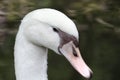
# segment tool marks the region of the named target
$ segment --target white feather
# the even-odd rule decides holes
[[[47,48],[54,50],[57,54],[58,52],[58,47],[60,43],[60,38],[58,34],[53,31],[53,27],[59,28],[60,29],[65,32],[74,36],[78,39],[78,32],[75,25],[72,20],[71,20],[66,16],[62,13],[56,10],[50,9],[40,9],[33,11],[26,15],[22,21],[21,25],[20,25],[18,33],[16,37],[15,48],[14,47],[15,67],[16,79],[19,80],[47,80]]]

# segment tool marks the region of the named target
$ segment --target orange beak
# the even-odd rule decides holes
[[[79,48],[75,46],[73,42],[72,41],[65,44],[59,49],[60,51],[67,59],[76,70],[84,77],[88,79],[90,79],[92,75],[93,72],[91,70],[86,64],[83,59],[80,53],[80,52]]]

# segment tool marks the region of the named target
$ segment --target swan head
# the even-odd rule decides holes
[[[39,9],[34,11],[33,11],[27,14],[22,21],[21,26],[19,30],[24,34],[24,36],[27,40],[35,45],[39,46],[43,46],[44,47],[52,50],[59,54],[61,54],[67,58],[67,59],[76,70],[84,77],[88,79],[91,78],[92,71],[91,70],[86,64],[83,60],[80,53],[79,48],[79,43],[78,38],[79,40],[78,33],[78,32],[74,23],[71,19],[70,19],[64,14],[56,10],[52,9]]]

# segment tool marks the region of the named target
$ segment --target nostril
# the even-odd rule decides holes
[[[76,57],[78,57],[77,53],[73,46],[72,47],[73,55]]]

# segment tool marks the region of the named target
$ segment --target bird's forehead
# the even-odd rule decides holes
[[[26,20],[28,16],[28,19],[30,17],[31,18],[39,21],[47,24],[51,26],[59,29],[63,31],[76,37],[77,39],[78,37],[78,32],[75,25],[73,21],[64,14],[59,11],[52,9],[40,9],[36,10],[30,13],[26,16]]]
[[[76,26],[73,21],[64,14],[56,10],[50,10],[52,9],[48,10],[50,9],[45,9],[46,18],[45,16],[42,20],[42,21],[47,23],[53,27],[57,28],[63,31],[64,32],[65,32],[76,37],[77,39],[78,37],[78,32]]]

